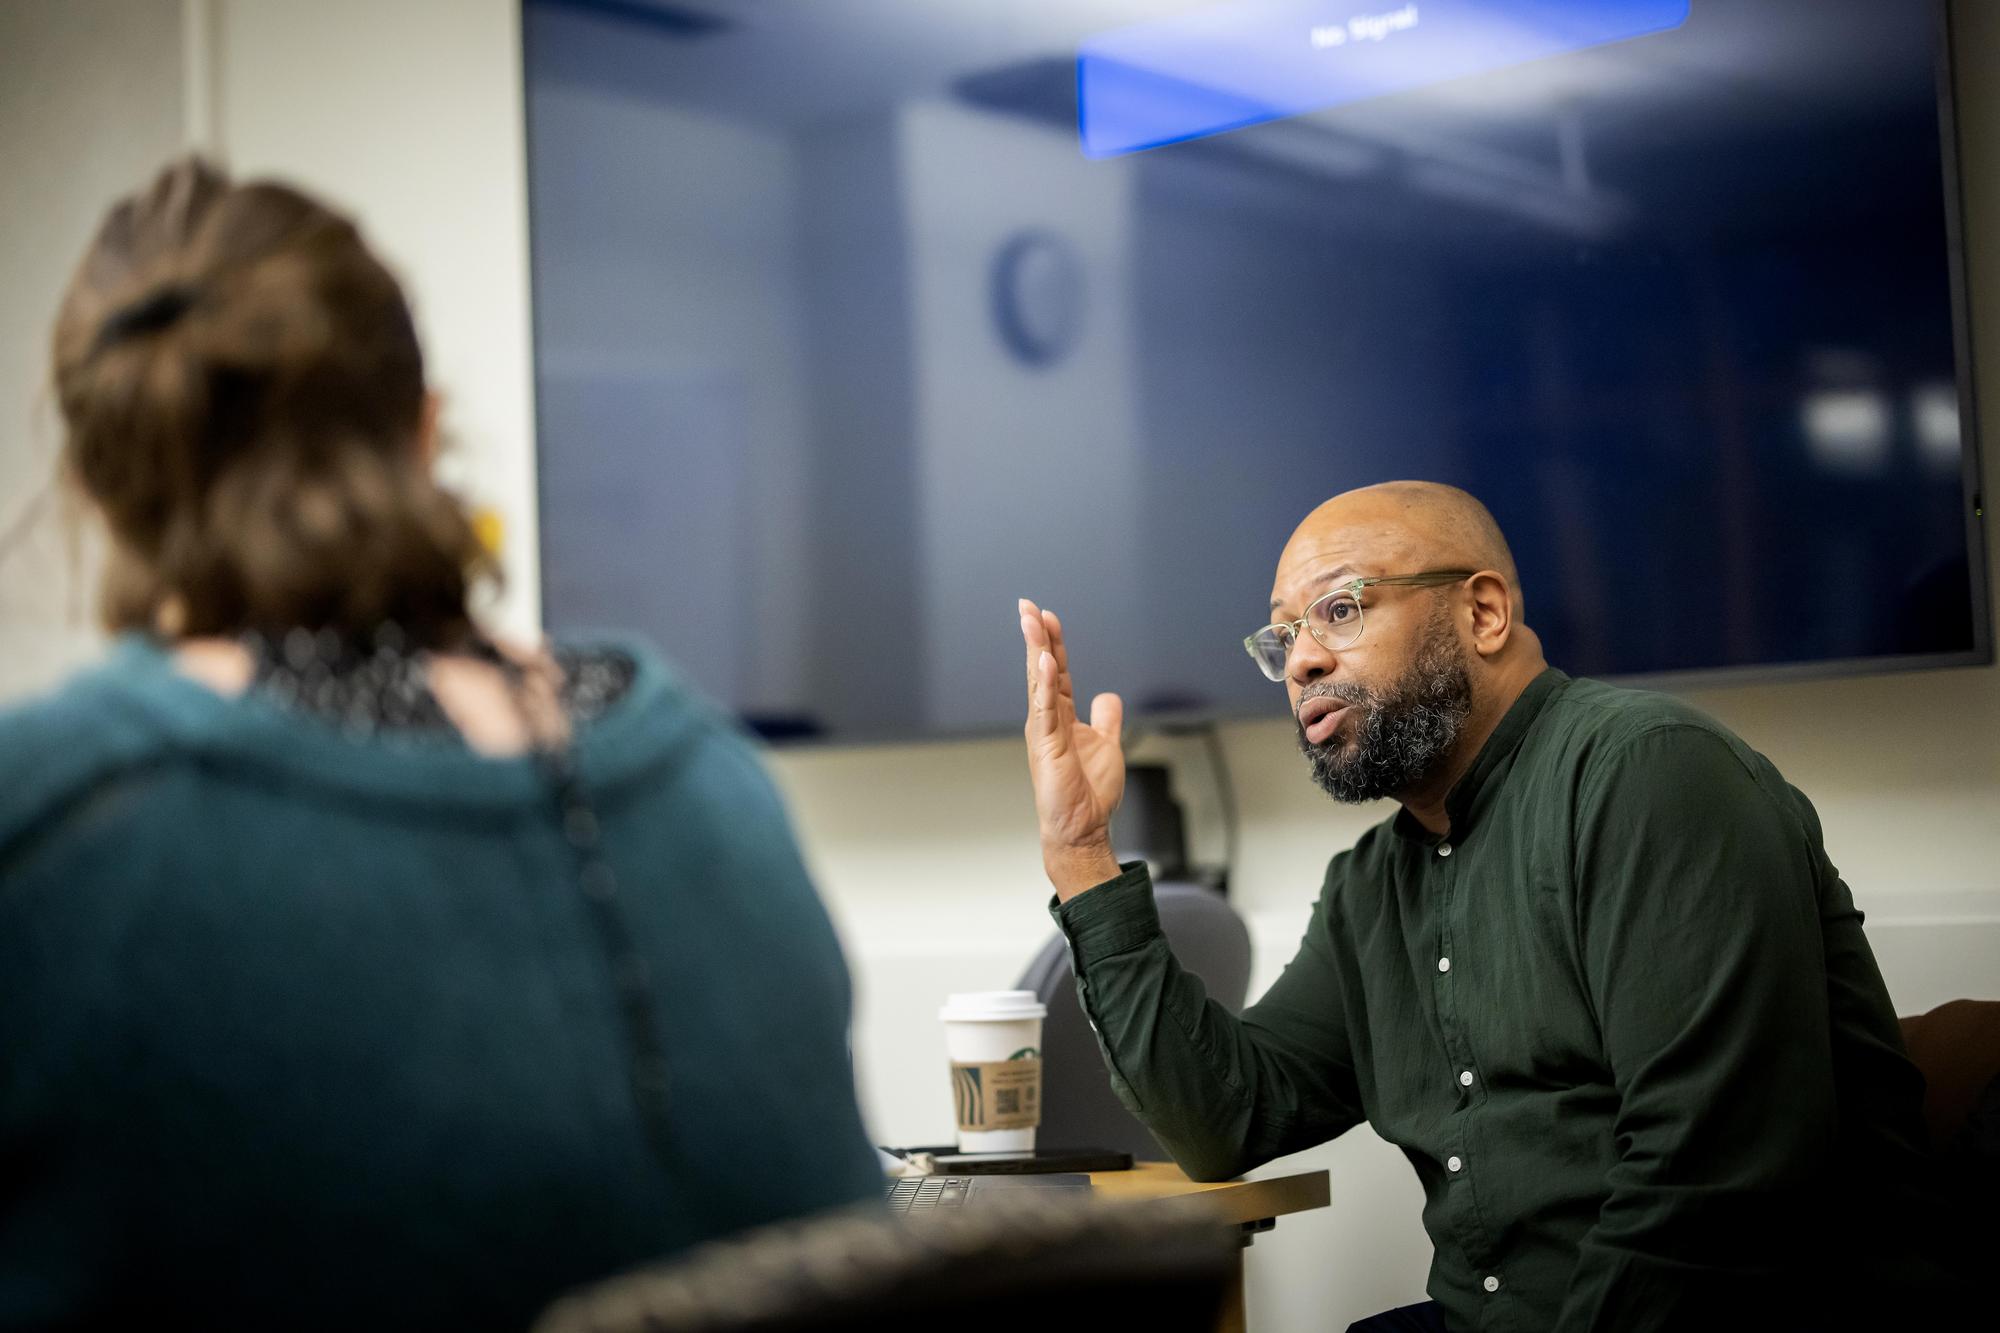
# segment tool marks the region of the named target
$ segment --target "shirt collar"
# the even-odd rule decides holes
[[[1545,668],[1521,693],[1483,745],[1473,764],[1446,795],[1446,811],[1450,839],[1461,840],[1467,834],[1483,804],[1480,798],[1492,781],[1505,771],[1541,712],[1571,678],[1555,668]],[[1394,820],[1395,831],[1405,838],[1427,843],[1439,841],[1406,810],[1399,810]]]

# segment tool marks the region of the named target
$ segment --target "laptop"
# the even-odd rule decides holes
[[[1081,1174],[1052,1173],[1032,1176],[966,1176],[934,1175],[885,1181],[885,1198],[892,1213],[913,1217],[938,1210],[964,1207],[1003,1193],[1017,1195],[1026,1190],[1040,1190],[1058,1193],[1087,1192],[1090,1188],[1089,1176]]]
[[[885,1200],[892,1214],[915,1217],[943,1209],[961,1208],[1004,1193],[1018,1196],[1022,1190],[1039,1190],[1070,1194],[1088,1192],[1091,1187],[1088,1175],[1080,1173],[1047,1173],[1000,1175],[957,1175],[941,1174],[887,1179],[884,1183]],[[885,1170],[901,1169],[903,1160],[878,1149]]]

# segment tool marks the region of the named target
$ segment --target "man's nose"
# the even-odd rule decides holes
[[[1310,633],[1301,633],[1296,638],[1287,659],[1287,671],[1293,682],[1301,686],[1313,683],[1332,672],[1336,664],[1336,656]]]

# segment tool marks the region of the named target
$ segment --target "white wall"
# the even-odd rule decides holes
[[[0,177],[7,181],[7,205],[0,209],[0,649],[0,699],[44,684],[96,654],[100,641],[90,600],[97,561],[84,529],[54,503],[53,472],[60,433],[48,380],[48,337],[61,292],[109,198],[131,187],[175,150],[182,138],[180,13],[172,4],[133,5],[127,0],[10,0],[0,4]]]
[[[533,484],[517,7],[513,0],[364,0],[332,6],[297,0],[225,0],[215,7],[217,136],[233,166],[278,171],[328,192],[355,210],[410,283],[463,448],[456,464],[472,493],[506,516],[512,585],[506,619],[533,621]],[[786,754],[773,761],[850,951],[862,994],[856,1051],[875,1132],[888,1140],[934,1139],[950,1123],[933,1012],[944,990],[1008,984],[1048,930],[1021,757],[1011,741]],[[1953,994],[2000,994],[2000,671],[1987,669],[1703,692],[1693,697],[1774,759],[1820,806],[1831,851],[1854,885],[1900,1008],[1911,1012]],[[56,284],[102,202],[169,147],[176,106],[178,51],[113,0],[9,0],[0,17],[0,159],[48,215],[28,221],[10,207],[0,231],[0,499],[10,503],[39,464],[25,452],[36,371],[26,370]],[[1418,1295],[1427,1258],[1414,1182],[1400,1158],[1363,1131],[1302,1158],[1335,1169],[1334,1207],[1288,1220],[1249,1253],[1251,1320],[1259,1329],[1323,1329]],[[1243,852],[1235,884],[1259,953],[1253,990],[1268,982],[1293,948],[1326,856],[1348,844],[1373,815],[1330,806],[1303,779],[1284,720],[1231,726],[1223,736],[1243,810]],[[1969,75],[2000,60],[2000,10],[1960,3],[1965,168],[1989,478],[2000,477],[2000,186],[2000,87]],[[0,567],[0,693],[48,678],[69,658],[45,611],[60,569],[18,561]],[[17,130],[24,78],[32,81],[49,124],[36,133]],[[120,110],[101,136],[60,130],[83,107]],[[1091,687],[1088,627],[1079,627],[1079,671]]]
[[[425,343],[431,378],[445,398],[444,425],[453,443],[443,468],[469,501],[498,515],[504,532],[502,562],[509,584],[496,616],[507,627],[524,631],[538,622],[526,201],[518,4],[505,0],[212,0],[212,146],[238,175],[276,174],[326,195],[358,216],[368,237],[405,283]]]
[[[324,194],[360,216],[368,236],[406,283],[425,341],[433,382],[445,396],[446,474],[471,502],[501,520],[508,588],[492,612],[500,623],[524,631],[538,622],[525,200],[517,5],[503,0],[343,0],[338,5],[286,0],[9,0],[0,6],[0,164],[6,167],[10,202],[0,219],[0,533],[48,481],[59,434],[40,390],[47,377],[45,343],[59,289],[106,206],[182,149],[205,150],[240,175],[277,174]],[[98,649],[89,610],[90,559],[72,569],[63,523],[37,522],[27,552],[0,565],[0,697],[45,684]]]

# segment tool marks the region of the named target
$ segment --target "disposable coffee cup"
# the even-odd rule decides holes
[[[1041,1030],[1047,1009],[1030,990],[952,993],[941,1011],[951,1069],[959,1152],[1032,1152],[1041,1106]]]

